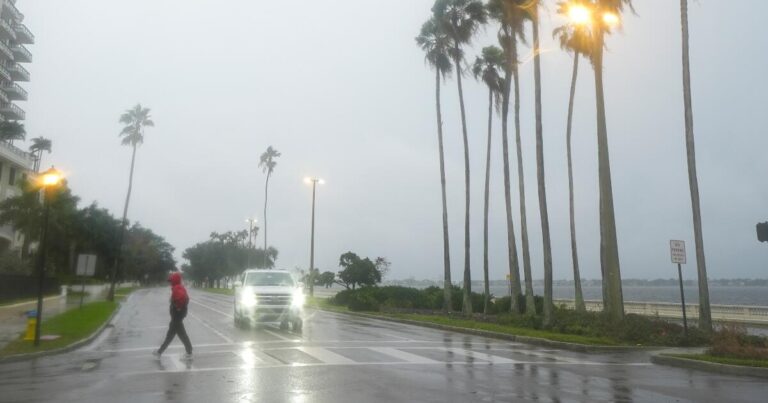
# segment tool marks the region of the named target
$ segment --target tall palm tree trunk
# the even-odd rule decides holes
[[[607,303],[604,309],[611,319],[621,321],[624,317],[623,300],[618,249],[613,200],[608,145],[602,67],[604,31],[597,28],[593,62],[595,77],[597,116],[599,186],[600,192],[601,260],[603,265],[604,277],[603,281],[606,294],[603,298]]]
[[[510,47],[514,64],[512,70],[514,82],[515,100],[514,108],[515,112],[515,125],[516,147],[518,179],[518,185],[521,222],[521,236],[523,260],[523,269],[525,282],[526,314],[531,315],[536,315],[532,278],[527,225],[526,200],[525,192],[523,160],[521,138],[520,109],[520,94],[519,73],[517,59],[518,55],[516,38],[513,36],[510,42]]]
[[[575,310],[584,312],[586,310],[581,287],[576,235],[575,218],[573,177],[571,144],[572,146],[572,124],[573,108],[578,69],[579,52],[574,52],[574,59],[572,76],[569,99],[566,136],[567,146],[567,157],[569,190],[569,203],[570,225],[571,249],[575,290]]]
[[[440,76],[440,70],[436,67],[436,100],[437,122],[439,151],[440,173],[442,200],[442,215],[444,259],[444,311],[448,312],[452,312],[452,287],[450,261],[450,255],[447,208],[446,185],[444,161],[444,153],[440,93],[441,89]]]
[[[535,102],[536,130],[536,148],[539,206],[542,230],[544,263],[544,324],[549,325],[552,321],[553,309],[552,292],[553,282],[551,244],[547,205],[545,181],[545,173],[543,149],[543,139],[542,116],[540,59],[540,48],[538,27],[539,21],[537,11],[533,19],[534,63]]]
[[[510,310],[513,313],[520,313],[518,302],[521,294],[521,290],[518,255],[516,245],[511,204],[510,175],[509,159],[508,128],[508,117],[511,81],[511,67],[506,68],[504,83],[504,91],[502,101],[502,140],[505,206],[507,229],[507,238],[511,301]],[[510,57],[509,60],[515,60]]]
[[[484,242],[483,247],[483,263],[484,285],[484,315],[488,315],[488,308],[490,296],[489,283],[489,270],[488,247],[488,226],[489,204],[490,171],[491,155],[492,127],[493,105],[493,90],[489,86],[488,105],[488,131],[486,157],[486,166],[484,196],[484,214],[483,237]]]
[[[700,200],[696,167],[694,135],[693,126],[692,103],[690,75],[689,46],[687,0],[681,0],[681,13],[683,60],[683,76],[686,144],[689,184],[691,196],[695,243],[697,267],[698,271],[699,301],[699,327],[707,331],[712,331],[712,324],[704,249],[701,216]]]
[[[459,58],[454,58],[457,75],[457,81],[459,97],[461,117],[464,152],[465,174],[465,223],[464,236],[465,240],[464,244],[465,250],[463,285],[463,305],[462,310],[465,315],[472,315],[471,286],[470,257],[470,171],[469,156],[468,137],[466,125],[466,117],[463,96],[462,78],[460,62]],[[458,43],[455,43],[455,50],[457,55],[460,54]]]
[[[124,207],[116,252],[116,256],[113,265],[111,277],[110,287],[107,298],[109,301],[113,301],[117,276],[119,269],[120,261],[122,257],[122,249],[127,223],[127,215],[132,189],[132,185],[134,172],[136,151],[137,151],[137,145],[133,144],[128,188],[126,197]]]
[[[267,214],[268,192],[268,186],[269,180],[271,173],[267,171],[267,175],[265,183],[265,191],[264,214],[264,250],[263,257],[264,255],[263,265],[266,270],[268,268],[267,237]],[[312,268],[309,269],[312,270]]]

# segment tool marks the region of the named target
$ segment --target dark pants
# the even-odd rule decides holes
[[[176,335],[177,335],[184,345],[187,353],[190,354],[192,353],[192,346],[188,336],[185,329],[183,322],[183,317],[178,316],[174,317],[172,316],[168,331],[165,339],[158,351],[161,355],[171,342]]]

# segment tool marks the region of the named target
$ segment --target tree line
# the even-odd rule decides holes
[[[97,260],[95,278],[103,280],[109,279],[113,265],[119,257],[122,261],[122,268],[118,280],[135,281],[145,284],[164,281],[169,271],[175,270],[174,249],[164,238],[138,223],[129,226],[125,233],[122,257],[118,253],[118,240],[121,230],[121,221],[114,217],[107,209],[99,207],[95,202],[85,207],[78,207],[80,200],[64,181],[60,186],[49,190],[49,203],[50,213],[48,230],[47,263],[46,271],[49,276],[58,276],[65,281],[71,281],[75,275],[78,254],[96,254]],[[9,225],[24,236],[19,250],[7,250],[0,254],[0,271],[24,274],[32,274],[37,256],[40,252],[38,242],[43,223],[43,206],[40,200],[40,186],[30,179],[22,178],[19,184],[21,191],[19,195],[0,202],[0,225]]]
[[[417,45],[424,51],[427,64],[434,70],[436,115],[442,206],[444,289],[444,310],[451,311],[452,287],[447,201],[441,92],[443,82],[453,75],[457,86],[464,156],[464,210],[463,313],[472,315],[470,251],[470,174],[467,117],[464,100],[463,77],[468,71],[488,89],[487,140],[485,156],[483,264],[485,312],[490,298],[488,272],[488,215],[493,118],[498,115],[500,119],[507,240],[507,257],[512,296],[510,310],[518,313],[523,295],[527,314],[534,315],[532,269],[523,165],[524,157],[521,144],[520,106],[521,102],[519,65],[522,46],[527,46],[529,32],[532,40],[535,125],[534,135],[538,205],[542,238],[544,287],[543,323],[551,324],[553,312],[552,252],[545,180],[543,110],[541,95],[540,16],[546,8],[543,0],[436,0],[432,6],[430,18],[423,24],[416,39]],[[566,134],[571,250],[577,310],[585,310],[581,288],[575,227],[571,146],[574,96],[580,58],[590,62],[594,74],[597,133],[599,202],[600,254],[604,312],[613,320],[622,321],[624,316],[621,275],[608,148],[606,98],[603,83],[603,64],[605,39],[620,27],[623,11],[632,10],[631,0],[573,0],[557,2],[555,8],[564,23],[553,31],[562,49],[573,56]],[[687,0],[680,0],[683,43],[682,52],[686,146],[701,307],[699,323],[703,329],[711,329],[711,322],[695,159],[688,51]],[[510,185],[509,126],[510,104],[512,104],[518,184],[521,258],[518,252]],[[496,28],[498,43],[484,47],[471,66],[467,69],[467,50],[482,27]]]

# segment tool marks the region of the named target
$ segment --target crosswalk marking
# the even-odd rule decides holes
[[[455,348],[439,348],[442,350],[450,352],[456,355],[465,356],[490,362],[496,364],[510,364],[515,363],[518,361],[490,354]]]
[[[417,355],[393,348],[387,347],[370,347],[369,349],[383,354],[389,356],[408,362],[413,363],[420,363],[429,364],[440,363],[440,361],[432,360],[432,359]]]
[[[348,364],[355,363],[355,361],[336,353],[324,348],[314,347],[296,347],[295,349],[300,351],[313,357],[324,363],[331,364]]]

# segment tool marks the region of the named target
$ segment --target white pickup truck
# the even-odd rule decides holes
[[[240,328],[245,328],[262,323],[279,323],[282,330],[292,327],[293,331],[300,331],[303,325],[302,314],[305,298],[302,285],[294,279],[290,272],[282,270],[246,270],[235,286],[234,307],[234,317],[235,325]]]

